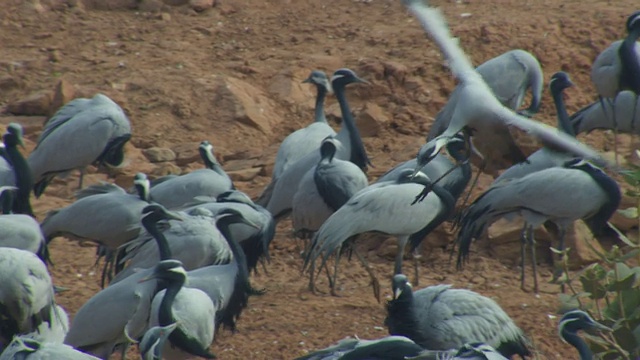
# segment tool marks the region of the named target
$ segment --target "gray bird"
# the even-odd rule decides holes
[[[240,223],[255,227],[256,225],[244,217],[242,213],[232,208],[228,208],[219,212],[216,216],[216,225],[226,240],[233,253],[233,258],[228,264],[220,265],[212,265],[193,270],[188,272],[188,287],[204,291],[212,301],[216,310],[217,326],[222,325],[234,331],[237,320],[243,310],[247,306],[249,295],[254,295],[260,292],[251,288],[246,256],[241,246],[231,232],[231,226]],[[172,255],[171,250],[163,233],[159,228],[158,222],[176,216],[170,214],[165,208],[157,204],[151,204],[143,210],[144,216],[142,222],[146,229],[154,238],[159,249],[161,260],[171,259]]]
[[[142,281],[153,278],[161,279],[164,285],[162,290],[157,293],[153,300],[150,312],[149,326],[166,326],[177,323],[177,327],[169,336],[168,341],[161,350],[165,359],[176,360],[197,356],[211,359],[216,357],[208,349],[214,338],[216,309],[212,301],[206,293],[199,289],[186,287],[187,281],[187,272],[181,265],[171,268],[161,269]]]
[[[458,349],[467,343],[480,342],[490,345],[507,358],[517,354],[522,357],[530,355],[529,342],[522,332],[495,301],[469,290],[451,288],[451,285],[437,285],[424,288],[414,292],[405,275],[397,274],[392,280],[393,299],[388,302],[385,323],[391,335],[406,336],[417,344],[428,350],[443,350]]]
[[[113,352],[119,349],[124,353],[129,344],[142,337],[148,326],[149,312],[151,308],[151,302],[157,291],[159,286],[157,281],[140,282],[155,271],[161,271],[165,268],[173,268],[181,265],[179,261],[173,260],[167,260],[157,263],[153,268],[140,270],[124,280],[110,285],[94,295],[78,310],[73,319],[64,343],[82,351],[103,359],[108,359]]]
[[[388,336],[380,339],[370,340],[363,340],[356,338],[346,338],[340,341],[335,345],[319,350],[310,353],[304,356],[296,358],[295,360],[394,360],[404,360],[407,358],[415,356],[424,349],[411,340],[402,336]]]
[[[84,168],[89,165],[120,166],[124,159],[124,146],[131,137],[131,128],[129,120],[120,106],[105,95],[97,94],[91,99],[76,99],[70,102],[60,109],[48,120],[35,148],[28,157],[28,162],[34,177],[34,193],[37,198],[42,194],[49,183],[55,176],[64,175],[75,169],[81,169],[80,184],[81,189]]]
[[[168,221],[168,227],[163,233],[167,239],[167,243],[173,258],[180,261],[186,269],[191,270],[210,265],[223,264],[228,263],[232,257],[232,253],[227,243],[215,224],[214,214],[210,211],[203,207],[198,207],[187,213],[182,212],[178,214],[179,219],[172,219]],[[124,245],[124,254],[121,258],[120,264],[127,264],[122,271],[118,272],[111,282],[116,283],[134,274],[139,268],[150,268],[163,259],[162,249],[158,248],[153,236],[147,232],[140,233],[139,237]]]
[[[43,342],[32,336],[33,334],[16,336],[9,345],[0,355],[0,360],[47,360],[54,359],[77,360],[89,360],[93,359],[98,360],[99,358],[84,353],[77,350],[70,346],[59,343],[51,342]]]
[[[30,201],[30,195],[34,182],[32,172],[29,165],[17,147],[20,146],[24,147],[22,125],[15,123],[10,123],[7,128],[7,132],[3,136],[3,145],[0,149],[0,186],[8,185],[17,187],[16,195],[12,207],[12,212],[16,214],[24,214],[34,216]]]
[[[338,69],[331,78],[331,84],[340,105],[343,121],[342,128],[335,137],[337,145],[335,159],[348,160],[363,169],[370,163],[348,104],[345,93],[347,85],[353,83],[366,83],[366,81],[358,77],[351,69]],[[269,202],[266,207],[273,215],[277,221],[291,212],[293,199],[301,180],[308,171],[320,161],[320,152],[311,152],[292,164],[278,179],[275,185]]]
[[[426,197],[425,201],[412,205],[416,192],[428,185],[432,185],[429,179],[421,173],[412,178],[412,170],[407,169],[397,181],[391,181],[370,185],[352,196],[346,203],[330,216],[320,228],[314,237],[311,249],[305,260],[304,269],[311,264],[311,287],[313,283],[313,265],[318,257],[322,257],[322,263],[320,269],[325,266],[329,256],[335,253],[336,259],[336,269],[341,247],[346,241],[361,233],[375,231],[384,233],[398,237],[398,249],[395,262],[394,273],[402,273],[402,263],[405,247],[411,235],[428,229],[427,233],[444,221],[449,218],[454,208],[454,200],[450,193],[438,185],[433,185],[433,191]]]
[[[52,281],[45,264],[32,252],[18,249],[2,247],[0,251],[0,316],[2,320],[0,328],[0,348],[9,343],[15,335],[26,334],[36,331],[43,322],[52,323],[51,314],[55,315],[55,301]]]
[[[531,245],[534,270],[534,289],[537,293],[537,279],[533,230],[547,221],[553,222],[559,229],[559,248],[563,250],[565,229],[575,220],[583,219],[596,237],[616,234],[607,223],[618,207],[621,200],[621,194],[618,184],[601,170],[581,159],[568,161],[563,167],[554,167],[535,172],[518,179],[496,183],[472,203],[465,211],[460,222],[460,229],[456,242],[460,245],[458,255],[458,266],[468,258],[470,245],[473,239],[478,239],[491,224],[503,216],[509,219],[519,215],[525,219],[525,227],[522,234],[521,280],[524,289],[524,251],[527,244]]]
[[[598,100],[588,105],[571,115],[570,119],[574,130],[576,134],[585,133],[600,129],[607,130],[613,130],[624,133],[632,134],[636,134],[640,133],[640,112],[636,111],[640,105],[640,98],[632,91],[625,90],[618,93],[614,99],[607,98],[603,101]],[[612,103],[616,104],[615,108]]]
[[[315,84],[317,91],[314,119],[313,123],[288,135],[282,142],[277,153],[272,176],[272,179],[278,179],[283,172],[292,164],[307,154],[318,149],[324,139],[328,136],[335,136],[336,134],[327,121],[324,112],[324,103],[326,94],[331,92],[331,84],[326,74],[322,71],[314,70],[303,83]]]
[[[232,181],[216,160],[213,150],[213,146],[207,141],[203,141],[198,148],[206,167],[205,169],[199,169],[180,176],[169,176],[158,179],[152,183],[150,194],[151,200],[171,209],[177,208],[191,202],[195,198],[199,196],[206,196],[215,197],[224,192],[234,189]]]
[[[7,247],[25,250],[36,254],[44,263],[47,258],[47,252],[45,238],[41,230],[40,225],[37,221],[30,216],[22,214],[4,214],[0,216],[0,229],[3,229],[0,233],[0,247]]]
[[[42,231],[48,243],[57,237],[62,236],[74,239],[95,241],[111,251],[115,251],[120,246],[134,239],[139,235],[141,227],[139,223],[141,210],[148,204],[149,196],[149,182],[145,174],[139,173],[134,178],[134,185],[138,194],[129,194],[122,188],[114,184],[105,183],[92,185],[76,193],[77,200],[69,206],[49,212],[41,225]]]
[[[593,359],[593,354],[583,339],[578,336],[577,332],[581,330],[591,333],[595,331],[601,332],[605,331],[610,332],[614,330],[597,322],[587,313],[581,310],[573,310],[565,313],[560,320],[558,327],[559,335],[563,341],[572,345],[578,350],[580,360],[589,360]]]
[[[561,151],[557,151],[553,148],[545,146],[528,157],[526,162],[516,164],[506,170],[498,177],[493,182],[498,183],[502,181],[519,178],[531,173],[552,167],[561,166],[574,157]],[[557,125],[558,129],[571,136],[575,136],[563,99],[563,91],[573,85],[568,75],[564,72],[557,72],[550,78],[549,87],[556,107],[557,115]]]
[[[547,125],[516,114],[498,101],[487,84],[473,67],[466,55],[460,48],[457,41],[452,38],[443,16],[439,10],[427,6],[420,0],[405,0],[404,2],[408,8],[418,19],[436,43],[449,63],[449,67],[459,83],[457,88],[458,104],[455,108],[448,127],[443,133],[434,138],[436,145],[433,152],[434,155],[452,139],[456,134],[465,129],[467,134],[479,141],[472,142],[477,147],[481,145],[488,147],[487,151],[481,155],[486,159],[493,159],[498,144],[504,144],[495,138],[509,131],[509,126],[517,128],[543,141],[569,153],[573,154],[592,160],[598,164],[608,164],[597,152],[568,135]]]
[[[155,326],[146,331],[142,339],[139,344],[140,355],[142,360],[162,360],[162,350],[169,336],[177,327],[177,322],[166,326]]]
[[[292,208],[292,217],[294,233],[300,237],[307,238],[309,234],[315,233],[327,219],[356,193],[368,186],[368,181],[366,176],[359,167],[349,161],[334,158],[338,147],[333,137],[328,137],[322,143],[320,149],[321,159],[318,164],[310,169],[302,179],[294,196]]]
[[[636,43],[640,35],[640,11],[636,11],[628,17],[626,23],[627,37],[623,40],[616,41],[599,54],[592,65],[591,74],[591,79],[595,86],[603,111],[605,107],[605,102],[608,102],[613,111],[606,114],[607,117],[612,119],[614,132],[617,136],[618,111],[616,111],[618,94],[622,91],[632,91],[636,97],[640,94],[640,48]],[[630,112],[630,119],[634,119],[636,112],[635,101]],[[617,159],[617,139],[614,139],[614,149]],[[619,120],[623,122],[629,122],[628,118]]]
[[[483,343],[467,343],[457,350],[441,351],[426,350],[420,353],[418,356],[405,358],[405,360],[509,360],[503,356],[492,347]]]
[[[485,62],[476,68],[476,69],[501,104],[510,109],[516,111],[522,104],[527,90],[531,87],[532,97],[531,105],[520,113],[529,117],[533,116],[539,111],[543,88],[543,71],[537,59],[527,51],[518,49],[509,51]],[[444,132],[448,127],[460,97],[456,88],[450,96],[446,105],[436,116],[426,140],[433,139]],[[495,143],[491,146],[502,146],[503,155],[507,163],[522,161],[522,153],[515,143],[510,132],[500,132],[500,143]],[[497,162],[486,165],[505,166]],[[485,168],[489,172],[493,172],[492,168]],[[479,151],[484,154],[483,150]]]
[[[234,238],[240,243],[247,257],[247,264],[250,270],[255,270],[259,261],[263,259],[269,260],[269,246],[275,235],[275,222],[270,212],[261,206],[257,205],[243,192],[236,190],[232,190],[219,195],[216,200],[204,197],[198,197],[182,211],[189,212],[197,208],[204,208],[210,211],[215,216],[228,209],[232,209],[241,213],[243,218],[256,226],[248,225],[242,222],[238,222],[230,224],[230,232]]]

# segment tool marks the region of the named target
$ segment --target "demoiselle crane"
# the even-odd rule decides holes
[[[565,229],[575,220],[583,219],[592,232],[597,237],[614,234],[607,223],[618,207],[621,200],[621,194],[618,184],[601,170],[583,160],[577,159],[568,161],[561,167],[554,167],[538,171],[520,178],[494,184],[471,204],[465,211],[460,222],[460,229],[456,242],[460,245],[458,255],[458,267],[468,258],[470,245],[473,239],[478,239],[491,224],[502,217],[511,218],[518,215],[522,216],[526,223],[522,233],[521,284],[524,290],[524,254],[526,244],[531,245],[534,280],[534,292],[538,291],[534,240],[532,231],[547,221],[553,222],[559,229],[559,249],[563,250]]]
[[[532,98],[530,107],[518,112],[529,117],[536,114],[540,107],[543,88],[543,71],[537,59],[527,51],[519,49],[509,51],[485,62],[475,69],[479,73],[500,103],[511,110],[518,110],[522,103],[528,89],[531,88]],[[485,159],[483,171],[492,174],[499,170],[524,160],[524,155],[515,142],[509,131],[502,131],[492,137],[496,142],[491,144],[490,149],[480,136],[488,134],[480,132],[475,135],[479,139],[474,142],[480,153],[488,155]],[[456,88],[450,96],[449,100],[445,106],[436,116],[426,140],[431,140],[444,132],[448,127],[461,96]]]
[[[142,360],[162,360],[162,350],[169,336],[177,327],[177,322],[166,326],[155,326],[146,331],[142,339],[139,344],[140,353]]]
[[[457,350],[440,351],[426,350],[422,352],[417,356],[411,357],[406,357],[405,360],[509,360],[503,356],[492,347],[489,345],[482,343],[474,342],[476,343],[467,343]]]
[[[341,207],[356,193],[368,185],[368,179],[362,170],[357,166],[349,161],[341,160],[335,158],[337,147],[336,141],[331,137],[327,137],[320,146],[321,159],[318,164],[310,169],[302,179],[293,198],[292,217],[294,232],[298,237],[307,238],[318,230],[328,217]]]
[[[215,197],[224,192],[234,189],[232,181],[217,161],[214,154],[212,144],[207,141],[203,141],[199,146],[199,152],[205,164],[206,169],[199,169],[183,175],[177,176],[168,176],[164,178],[157,179],[152,185],[150,192],[150,196],[152,201],[159,203],[168,208],[173,209],[184,205],[190,202],[195,198],[199,196],[206,196]]]
[[[10,123],[7,128],[7,132],[3,136],[4,147],[0,147],[0,186],[7,185],[17,187],[16,195],[12,207],[12,212],[16,214],[24,214],[34,216],[31,206],[30,197],[31,190],[34,184],[33,175],[28,163],[20,152],[18,146],[24,147],[23,136],[23,129],[21,125],[17,123]]]
[[[331,84],[337,99],[340,105],[343,121],[341,129],[335,137],[337,145],[336,159],[349,160],[364,170],[370,163],[348,104],[345,93],[346,85],[354,83],[368,83],[360,78],[350,69],[338,69],[331,78]],[[320,160],[320,153],[313,151],[291,165],[278,179],[274,187],[272,195],[266,208],[272,213],[276,221],[290,213],[292,206],[293,198],[301,180],[310,168],[318,164]]]
[[[0,360],[43,360],[54,359],[77,360],[98,360],[99,358],[86,354],[75,349],[70,346],[61,343],[51,342],[43,342],[39,340],[32,334],[16,336],[5,350],[0,355]]]
[[[412,178],[412,169],[406,169],[397,181],[391,181],[374,184],[358,192],[326,220],[314,237],[310,251],[305,260],[304,269],[311,265],[310,272],[310,285],[313,290],[313,281],[314,265],[317,258],[322,257],[321,269],[325,266],[330,255],[335,254],[336,260],[336,272],[341,249],[345,242],[364,232],[375,231],[393,235],[398,237],[398,247],[394,269],[394,274],[402,273],[402,263],[405,247],[411,235],[420,232],[426,237],[424,230],[428,229],[427,233],[450,217],[456,203],[450,193],[437,184],[431,184],[430,179],[420,173]],[[423,202],[412,205],[416,190],[433,185],[433,190]],[[335,281],[332,285],[332,293],[336,285]]]
[[[98,94],[90,99],[76,99],[68,103],[60,109],[48,120],[35,148],[27,158],[34,177],[34,193],[37,198],[42,194],[49,183],[55,176],[64,175],[75,169],[80,169],[81,173],[79,185],[81,189],[84,169],[87,165],[110,166],[114,167],[121,165],[124,159],[124,147],[131,137],[131,128],[129,120],[120,106],[103,94]]]
[[[597,331],[600,332],[610,332],[614,330],[597,322],[587,313],[581,310],[573,310],[564,313],[558,325],[559,337],[565,342],[575,347],[578,351],[580,360],[589,360],[593,359],[593,354],[583,339],[578,336],[577,332],[581,330],[589,332]]]
[[[405,336],[427,350],[443,350],[458,349],[467,343],[480,342],[490,345],[507,358],[517,354],[522,357],[530,355],[529,340],[495,301],[469,290],[452,288],[451,285],[437,285],[424,288],[414,292],[405,275],[397,273],[392,279],[393,298],[387,304],[387,316],[385,323],[391,335]]]
[[[613,111],[605,115],[612,118],[614,134],[617,135],[618,111],[614,110],[617,106],[617,96],[622,91],[631,91],[636,97],[640,95],[640,48],[636,43],[640,35],[640,11],[636,11],[627,18],[626,25],[627,35],[625,39],[616,41],[598,55],[592,64],[591,73],[591,79],[597,90],[602,109],[605,109],[605,102],[609,102]],[[632,109],[626,111],[626,115],[634,120],[637,108],[634,101]],[[617,136],[614,140],[614,151],[617,159]],[[624,123],[631,120],[623,119]]]
[[[433,139],[437,142],[432,154],[439,152],[456,134],[465,129],[467,134],[480,140],[477,145],[483,144],[490,147],[489,152],[495,151],[499,145],[511,146],[502,142],[494,137],[509,131],[509,126],[517,128],[539,139],[564,151],[593,161],[599,165],[608,164],[603,157],[594,150],[568,135],[545,124],[520,116],[500,103],[478,72],[474,69],[466,55],[460,48],[457,41],[452,38],[443,16],[439,10],[425,5],[422,0],[404,0],[405,5],[418,19],[424,28],[431,36],[442,52],[459,84],[456,90],[460,106],[456,106],[451,117],[450,124],[444,132]],[[483,153],[484,159],[492,157],[492,153]]]
[[[370,340],[364,340],[356,338],[346,338],[341,340],[335,345],[319,350],[310,353],[304,356],[296,358],[295,360],[335,360],[339,359],[354,360],[367,360],[374,359],[397,360],[403,360],[417,355],[424,349],[411,340],[402,336],[388,336],[380,339]]]
[[[614,100],[610,99],[606,99],[603,101],[598,100],[590,104],[579,110],[570,117],[575,133],[589,133],[594,130],[603,129],[615,130],[619,132],[631,134],[640,134],[640,111],[635,111],[640,105],[640,98],[633,91],[625,90],[618,93]],[[616,104],[615,108],[612,103]]]
[[[0,348],[7,344],[17,335],[35,332],[43,322],[52,323],[51,316],[56,314],[53,285],[51,278],[44,262],[31,252],[19,249],[9,248],[0,248],[0,317],[2,321],[0,325]]]

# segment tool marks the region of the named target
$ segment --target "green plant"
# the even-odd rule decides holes
[[[632,240],[616,229],[623,246],[613,246],[609,251],[602,253],[591,247],[601,258],[601,262],[593,264],[580,272],[571,276],[568,269],[568,254],[570,250],[560,251],[553,249],[562,258],[561,263],[563,275],[559,282],[569,288],[570,293],[559,295],[563,309],[580,308],[591,313],[598,320],[613,329],[613,333],[604,333],[597,335],[586,335],[589,345],[596,356],[603,359],[640,359],[640,265],[640,237]],[[631,189],[626,191],[626,195],[637,199],[637,206],[618,211],[625,217],[638,220],[640,229],[640,166],[630,165],[631,169],[623,174],[624,179]],[[581,284],[581,289],[577,286],[577,282]]]

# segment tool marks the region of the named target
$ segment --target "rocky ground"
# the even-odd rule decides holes
[[[313,89],[301,82],[313,68],[331,72],[340,67],[349,67],[372,84],[350,86],[348,95],[374,166],[368,173],[373,180],[397,162],[414,157],[436,115],[455,85],[438,51],[415,20],[402,8],[400,0],[265,0],[208,1],[164,0],[5,0],[0,15],[0,123],[21,122],[26,128],[28,151],[32,148],[46,118],[71,98],[102,92],[113,98],[127,111],[133,125],[133,137],[127,148],[127,164],[108,180],[130,186],[132,175],[141,170],[153,176],[185,172],[200,167],[196,147],[204,138],[214,143],[216,154],[241,190],[256,197],[270,179],[275,153],[283,137],[312,120]],[[372,296],[367,273],[358,265],[344,267],[340,275],[341,297],[309,293],[295,244],[289,237],[290,222],[282,222],[272,246],[272,263],[253,278],[257,286],[268,290],[264,296],[252,298],[235,334],[224,332],[217,335],[213,350],[221,359],[289,359],[347,336],[377,338],[387,334],[383,325],[385,310]],[[556,70],[568,71],[577,86],[567,91],[567,105],[570,113],[596,99],[588,74],[594,57],[612,41],[624,36],[624,21],[637,4],[633,1],[559,0],[473,0],[442,1],[431,2],[442,8],[456,37],[476,65],[513,48],[522,48],[536,55],[544,68],[546,81]],[[430,235],[421,264],[420,286],[442,283],[473,289],[497,300],[532,339],[539,359],[566,359],[578,356],[557,337],[558,286],[545,283],[551,276],[551,266],[542,264],[542,293],[537,296],[519,289],[517,230],[512,224],[493,228],[491,247],[476,245],[470,264],[460,273],[450,264],[444,246],[452,240],[448,225]],[[57,299],[72,315],[98,289],[99,271],[93,267],[95,246],[59,239],[52,244],[54,282],[70,289]],[[390,296],[389,275],[396,242],[374,235],[359,242],[382,281],[385,296]],[[39,220],[50,210],[71,203],[77,180],[77,174],[55,182],[34,204]],[[589,144],[606,152],[612,145],[611,134],[599,132],[581,138]],[[553,124],[556,112],[547,93],[538,120]],[[329,119],[338,127],[340,120],[338,104],[330,97],[328,104]],[[636,147],[631,137],[622,136],[619,146],[626,157]],[[577,268],[592,257],[577,242],[574,246],[580,254]],[[527,153],[536,149],[537,145],[521,134],[519,141]],[[87,184],[108,178],[90,169]],[[550,257],[546,239],[541,233],[540,252]],[[478,184],[481,191],[492,179],[484,175]],[[627,231],[634,225],[617,221]]]

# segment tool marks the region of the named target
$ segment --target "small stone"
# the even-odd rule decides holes
[[[258,161],[257,159],[249,159],[245,160],[238,160],[226,161],[224,165],[224,169],[226,172],[233,171],[241,170],[251,168],[258,167],[255,165],[259,162]]]
[[[60,62],[61,58],[61,53],[60,51],[56,49],[57,50],[52,50],[49,54],[49,61],[54,62]]]
[[[7,112],[16,115],[41,115],[45,116],[48,115],[52,100],[52,95],[50,91],[39,91],[15,102],[11,103],[7,106]]]
[[[390,61],[383,63],[384,70],[384,74],[385,78],[391,77],[396,79],[400,83],[404,83],[406,77],[408,72],[408,68],[404,65],[396,62]]]
[[[160,18],[161,20],[166,21],[171,21],[171,15],[168,13],[163,13],[165,12],[161,13]]]
[[[0,90],[7,91],[16,88],[20,86],[20,84],[18,80],[12,76],[8,75],[1,77],[0,78]]]
[[[53,115],[57,110],[67,103],[75,98],[76,93],[74,85],[64,79],[60,79],[56,85],[54,91],[50,109],[49,114]]]
[[[192,8],[197,12],[201,12],[209,9],[213,7],[214,3],[214,0],[190,0],[189,3]]]
[[[163,0],[163,3],[167,5],[174,6],[180,6],[185,5],[189,3],[189,0]]]
[[[176,158],[176,154],[170,149],[157,147],[153,147],[148,149],[143,150],[143,153],[149,161],[154,163],[159,162],[163,162],[172,161]]]
[[[161,163],[149,173],[153,179],[164,176],[171,175],[179,175],[182,173],[182,169],[176,165],[170,162],[164,162],[166,163]]]
[[[184,166],[202,160],[199,151],[199,142],[191,142],[177,145],[171,148],[176,153],[175,163],[179,166]]]
[[[252,180],[261,172],[262,168],[257,167],[259,168],[251,168],[239,170],[231,171],[226,171],[226,172],[233,181],[250,181]]]

